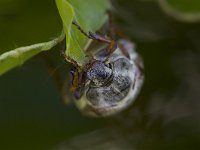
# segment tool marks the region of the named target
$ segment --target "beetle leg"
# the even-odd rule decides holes
[[[75,67],[80,68],[82,67],[73,59],[65,54],[66,45],[65,42],[63,48],[61,48],[60,53],[65,59],[66,61],[72,63]]]
[[[75,21],[72,21],[72,24],[75,25],[80,32],[90,39],[94,39],[90,36],[91,35],[87,33],[80,27],[82,26],[78,25]]]
[[[78,70],[74,70],[76,71],[71,71],[70,73],[71,77],[70,81],[71,79],[70,84],[70,90],[73,94],[76,99],[80,99],[80,98],[83,93],[86,82],[84,77],[83,72],[79,72]]]
[[[95,33],[89,32],[87,33],[74,21],[71,23],[76,26],[80,32],[84,34],[84,35],[90,39],[91,39],[101,42],[109,44],[107,48],[106,47],[107,54],[108,52],[108,57],[114,52],[117,47],[117,42],[115,40],[111,39],[108,38],[104,36],[97,32]]]
[[[102,42],[108,43],[108,44],[112,41],[108,39],[107,39],[103,36],[98,33],[99,32],[93,33],[89,31],[87,34],[83,29],[82,29],[80,25],[79,25],[74,21],[71,23],[76,26],[78,30],[88,38],[91,39],[96,40]]]
[[[119,37],[124,37],[124,35],[122,35],[122,33],[118,31],[116,31],[116,29],[113,23],[113,17],[111,11],[108,10],[107,12],[109,21],[108,20],[108,24],[110,32],[110,36],[114,39],[116,38],[116,34],[119,35],[121,36]],[[123,44],[118,43],[118,45],[122,53],[128,58],[130,58],[129,53],[124,47]]]
[[[76,71],[70,71],[70,85],[71,83],[70,91],[74,92],[78,89],[79,83],[79,73],[76,69]]]
[[[109,44],[106,48],[107,49],[103,49],[107,55],[108,58],[116,49],[118,44],[117,43],[115,40],[109,39],[104,36],[103,36],[98,33],[94,33],[96,34],[89,32],[90,36],[94,37],[92,38],[98,41],[103,42]]]
[[[66,61],[72,63],[75,67],[80,68],[79,64],[73,59],[66,55],[64,51],[61,51],[61,55],[65,58]]]
[[[110,36],[112,39],[116,39],[116,34],[114,33],[116,33],[114,24],[113,23],[113,18],[112,14],[110,10],[107,10],[108,18],[108,26],[110,34]]]

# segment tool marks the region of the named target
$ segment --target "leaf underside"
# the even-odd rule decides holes
[[[96,0],[66,0],[56,0],[58,9],[62,20],[63,22],[64,29],[66,36],[66,55],[72,58],[76,61],[81,64],[85,62],[86,60],[84,49],[84,48],[88,41],[87,37],[82,34],[76,27],[72,25],[72,20],[76,21],[86,33],[90,31],[94,32],[98,29],[103,25],[107,18],[107,16],[106,11],[109,9],[110,5],[108,0],[100,0],[102,1]]]
[[[105,22],[107,17],[106,10],[110,8],[109,0],[100,0],[102,1],[96,0],[56,0],[56,2],[63,24],[64,30],[60,36],[48,42],[40,43],[14,49],[4,53],[0,55],[0,75],[1,75],[14,68],[22,64],[34,56],[43,51],[49,50],[63,40],[66,35],[66,54],[73,59],[79,63],[84,63],[85,59],[84,46],[87,44],[88,40],[76,27],[72,26],[72,20],[75,20],[86,32],[91,31],[95,31],[101,27]]]

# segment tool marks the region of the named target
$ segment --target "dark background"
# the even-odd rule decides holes
[[[165,14],[159,5],[153,1],[123,0],[115,0],[113,4],[116,23],[119,27],[130,39],[136,43],[137,50],[144,59],[145,67],[145,83],[141,92],[135,103],[130,108],[118,115],[104,119],[87,118],[82,116],[74,105],[65,105],[62,100],[61,96],[55,85],[53,77],[56,71],[60,71],[62,75],[63,83],[68,75],[68,66],[59,54],[60,44],[48,52],[42,53],[30,60],[20,67],[18,67],[0,77],[0,149],[9,150],[26,149],[24,150],[68,149],[133,149],[144,150],[167,149],[183,150],[200,149],[200,72],[200,61],[199,57],[200,45],[200,23],[189,23],[178,20]],[[47,41],[60,34],[62,28],[62,24],[54,1],[26,0],[0,0],[0,53],[18,47],[28,45],[35,43]],[[55,64],[55,69],[50,70],[44,58],[50,58]]]

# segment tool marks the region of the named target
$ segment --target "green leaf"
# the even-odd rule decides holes
[[[53,40],[48,42],[35,44],[30,46],[22,47],[3,53],[0,57],[0,75],[17,66],[22,64],[29,59],[42,51],[45,51],[50,49],[56,45],[63,40],[66,34],[66,45],[67,49],[66,54],[73,59],[79,63],[84,63],[86,58],[85,56],[84,49],[88,41],[88,40],[76,27],[72,26],[72,20],[75,20],[78,24],[82,26],[84,30],[89,31],[95,31],[101,27],[106,20],[107,16],[106,11],[110,6],[108,0],[100,0],[102,1],[96,0],[55,0],[63,23],[64,32],[57,38]]]
[[[171,16],[179,20],[189,22],[195,22],[200,21],[200,1],[198,0],[159,0],[159,2],[164,11]]]
[[[64,31],[59,37],[54,39],[54,40],[47,42],[35,44],[30,46],[22,47],[6,52],[1,55],[0,56],[0,75],[1,75],[11,69],[17,66],[22,64],[29,59],[42,51],[45,51],[50,49],[56,45],[61,41],[64,39]]]
[[[72,58],[80,64],[83,64],[86,60],[85,54],[84,52],[84,48],[87,44],[88,40],[77,28],[72,25],[72,20],[76,21],[86,32],[90,31],[94,32],[102,26],[105,22],[107,18],[107,16],[106,12],[110,7],[110,5],[109,0],[60,0],[56,0],[57,5],[61,18],[63,22],[64,29],[66,36],[66,53],[68,56]]]

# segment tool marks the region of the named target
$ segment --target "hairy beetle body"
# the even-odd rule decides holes
[[[109,60],[109,64],[104,64],[106,63],[101,61],[103,58],[97,54],[96,57],[98,65],[93,65],[86,73],[86,81],[90,81],[86,83],[82,89],[79,99],[75,99],[75,104],[79,107],[82,113],[91,116],[109,116],[121,111],[130,105],[135,99],[139,92],[143,82],[143,75],[142,71],[143,65],[142,61],[137,53],[135,52],[133,44],[129,41],[125,40],[120,40],[118,48],[110,55]],[[129,56],[128,57],[123,54],[123,50],[127,52]]]

